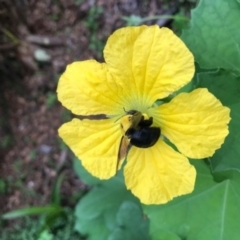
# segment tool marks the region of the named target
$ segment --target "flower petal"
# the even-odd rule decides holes
[[[161,127],[162,134],[168,138],[171,142],[175,144],[179,151],[191,158],[195,158],[199,159],[211,156],[214,154],[215,150],[219,148],[228,134],[228,124],[230,120],[230,109],[226,107],[222,106],[221,102],[213,95],[203,88],[199,88],[189,93],[182,93],[176,96],[171,102],[162,105],[155,109],[151,109],[151,113],[157,125]]]
[[[133,194],[140,198],[141,202],[145,204],[159,204],[168,202],[174,197],[189,193],[193,191],[195,182],[196,174],[195,168],[191,165],[189,163],[187,158],[181,154],[175,151],[160,139],[153,147],[144,149],[137,148],[133,147],[130,151],[127,158],[127,163],[124,169],[125,180],[127,188],[131,190]]]
[[[117,160],[120,142],[121,140],[121,131],[119,125],[115,123],[113,119],[97,120],[88,120],[86,119],[82,121],[77,119],[73,119],[72,121],[64,124],[60,127],[59,131],[59,135],[75,154],[82,162],[83,166],[93,175],[101,179],[107,179],[115,175],[117,170]]]
[[[62,103],[66,107],[76,114],[84,115],[109,114],[118,114],[118,111],[123,112],[123,108],[126,104],[125,103],[124,94],[122,94],[122,90],[121,85],[118,85],[112,75],[108,71],[106,64],[101,64],[93,60],[88,60],[90,61],[75,62],[67,66],[66,70],[61,77],[57,88],[58,98]]]
[[[157,26],[141,26],[139,27],[130,27],[122,28],[114,32],[109,38],[104,50],[104,57],[109,69],[113,74],[126,83],[127,83],[132,92],[131,101],[139,104],[142,101],[150,106],[158,99],[166,97],[171,93],[177,90],[188,83],[192,79],[194,72],[194,61],[193,56],[182,41],[168,28],[160,28]]]

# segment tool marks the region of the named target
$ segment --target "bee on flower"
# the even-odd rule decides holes
[[[93,175],[101,179],[108,179],[115,175],[120,168],[124,167],[124,175],[127,188],[145,204],[157,204],[166,203],[175,197],[193,192],[196,175],[196,171],[187,158],[200,159],[212,156],[216,150],[220,147],[228,133],[228,124],[230,120],[230,110],[222,105],[220,101],[205,88],[196,89],[189,93],[181,93],[172,98],[170,102],[158,101],[169,96],[187,84],[192,80],[195,71],[193,55],[181,40],[169,29],[156,26],[142,26],[138,27],[125,27],[114,32],[109,38],[104,49],[104,64],[93,60],[75,62],[69,65],[61,77],[57,88],[58,98],[63,105],[77,115],[85,116],[105,114],[106,118],[97,120],[86,118],[82,120],[75,118],[71,121],[62,125],[59,130],[59,135],[81,161],[83,166]]]

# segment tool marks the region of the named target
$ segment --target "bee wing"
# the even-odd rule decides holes
[[[129,150],[131,146],[130,141],[126,136],[123,136],[120,143],[119,149],[117,162],[117,166],[116,171],[118,171],[121,167],[123,162],[126,157]]]

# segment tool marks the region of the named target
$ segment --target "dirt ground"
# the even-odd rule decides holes
[[[108,36],[116,29],[126,25],[122,17],[133,14],[144,17],[163,14],[175,14],[194,6],[194,1],[134,0],[91,0],[87,1],[81,0],[0,0],[0,126],[0,212],[5,212],[27,206],[43,205],[48,203],[53,184],[59,172],[63,170],[66,174],[62,189],[64,204],[69,205],[74,204],[68,196],[73,196],[80,189],[86,188],[84,184],[76,177],[72,168],[72,154],[63,144],[58,136],[57,131],[62,122],[66,122],[72,115],[65,110],[57,100],[55,91],[60,74],[64,71],[67,64],[77,60],[83,60],[92,58],[103,61],[101,52]],[[146,24],[160,23],[155,20],[146,22]],[[160,22],[170,25],[170,21]]]

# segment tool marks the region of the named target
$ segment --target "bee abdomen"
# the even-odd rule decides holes
[[[147,148],[152,146],[156,143],[159,138],[161,133],[160,128],[156,127],[150,127],[146,128],[142,128],[138,130],[132,129],[131,130],[131,134],[130,139],[131,137],[130,143],[135,146],[141,148]]]

